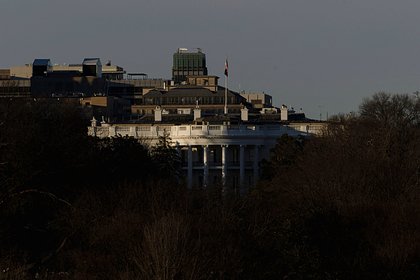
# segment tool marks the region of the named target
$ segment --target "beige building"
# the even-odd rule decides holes
[[[215,76],[199,75],[197,76],[187,76],[187,84],[191,86],[198,86],[204,88],[205,88],[211,91],[216,92],[218,91],[218,81],[219,77]]]
[[[121,98],[110,96],[93,96],[91,97],[86,97],[80,98],[80,104],[85,108],[90,109],[90,114],[98,119],[102,119],[111,120],[116,116],[125,116],[129,115],[130,111],[130,101]]]
[[[32,76],[32,64],[26,64],[22,66],[14,66],[10,68],[10,74],[11,78],[20,79],[30,79]]]
[[[22,79],[17,80],[7,79],[2,79],[4,80],[0,80],[0,97],[29,97],[31,94],[31,81]]]
[[[260,109],[265,108],[269,108],[273,107],[272,102],[272,96],[264,93],[265,92],[259,93],[261,92],[251,92],[247,93],[244,91],[240,93],[242,97],[244,97],[247,101],[253,105],[253,108]]]
[[[21,66],[16,66],[10,67],[10,78],[31,79],[33,72],[33,64],[26,64]],[[123,75],[126,73],[122,67],[115,65],[102,65],[102,74],[104,78],[115,79],[123,79]],[[53,64],[52,67],[52,72],[77,72],[81,74],[83,73],[83,64]]]
[[[170,86],[166,88],[158,88],[151,90],[146,93],[133,105],[131,110],[133,115],[151,115],[157,106],[161,106],[168,114],[190,114],[196,106],[200,106],[203,115],[224,115],[225,99],[227,97],[227,108],[229,112],[239,114],[243,107],[249,106],[244,98],[240,94],[230,90],[225,91],[225,88],[218,86],[218,76],[196,75],[193,76],[187,76],[187,84],[181,85]]]

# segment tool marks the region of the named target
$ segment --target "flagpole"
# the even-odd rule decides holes
[[[224,100],[225,98],[224,110],[224,114],[226,115],[228,114],[228,110],[227,103],[228,105],[227,99],[228,93],[227,95],[228,87],[228,63],[226,58],[225,65],[225,96]]]
[[[225,115],[228,114],[227,105],[227,81],[228,77],[225,76],[225,99],[224,97],[225,101],[224,108],[224,113]]]

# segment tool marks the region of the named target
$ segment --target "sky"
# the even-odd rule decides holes
[[[362,100],[379,91],[395,93],[411,93],[420,89],[420,65],[418,60],[420,52],[420,1],[416,0],[233,0],[111,0],[0,0],[0,69],[30,63],[36,58],[50,58],[53,63],[81,63],[84,57],[100,57],[103,63],[110,59],[115,64],[124,67],[127,72],[143,72],[154,78],[171,79],[172,55],[180,46],[192,50],[200,47],[206,55],[209,74],[220,76],[220,83],[224,83],[223,71],[225,59],[229,59],[229,88],[237,91],[264,92],[273,96],[273,103],[277,106],[284,104],[304,111],[309,117],[325,119],[327,115],[357,111]]]

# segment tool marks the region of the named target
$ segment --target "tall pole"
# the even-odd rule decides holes
[[[224,100],[225,98],[224,110],[224,114],[227,115],[228,113],[228,108],[227,106],[228,102],[227,98],[228,94],[227,95],[228,89],[228,61],[226,57],[225,65],[225,69],[224,73],[225,77],[225,93]]]
[[[224,109],[224,113],[225,115],[228,114],[227,101],[227,86],[228,84],[227,79],[228,81],[228,76],[225,76],[225,94],[224,98],[225,100]]]

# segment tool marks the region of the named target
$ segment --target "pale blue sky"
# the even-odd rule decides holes
[[[104,61],[111,59],[113,63],[125,67],[127,71],[147,72],[150,77],[171,78],[172,53],[179,47],[194,48],[200,47],[206,53],[209,73],[223,77],[224,59],[229,56],[230,76],[229,86],[234,90],[263,91],[272,95],[275,105],[287,104],[298,108],[302,107],[309,116],[318,118],[321,109],[323,115],[356,110],[362,99],[378,91],[401,92],[414,92],[420,88],[420,66],[418,62],[420,50],[420,1],[416,0],[233,0],[146,0],[110,0],[0,0],[0,68],[32,62],[34,58],[42,57],[51,58],[54,63],[79,63],[86,57],[99,57]]]

